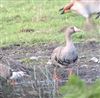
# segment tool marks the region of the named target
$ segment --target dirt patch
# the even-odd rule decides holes
[[[5,48],[1,48],[2,52],[0,53],[3,54],[5,56],[12,58],[17,61],[20,61],[22,63],[27,67],[33,67],[35,65],[39,66],[43,66],[46,65],[54,48],[60,45],[59,43],[53,43],[49,44],[43,44],[30,46],[20,45],[16,45],[12,46],[14,45]],[[100,62],[100,43],[93,42],[90,42],[86,43],[79,43],[75,44],[78,50],[79,54],[79,58],[77,63],[80,67],[79,68],[79,76],[84,80],[88,82],[90,82],[94,81],[98,78],[100,78],[100,63],[98,62],[91,61],[91,58],[96,57]]]
[[[58,43],[53,43],[49,44],[44,44],[28,46],[24,45],[17,44],[19,45],[14,45],[7,47],[0,48],[0,62],[7,64],[3,58],[4,56],[9,58],[13,58],[14,60],[19,62],[24,66],[29,68],[33,68],[34,70],[34,66],[37,66],[36,72],[37,74],[37,80],[41,81],[45,81],[45,84],[48,84],[46,79],[43,72],[42,71],[46,72],[45,66],[50,58],[52,52],[54,48],[55,48],[61,44]],[[76,65],[79,65],[79,72],[78,76],[84,81],[87,83],[93,83],[96,79],[100,79],[100,43],[93,42],[90,42],[86,43],[77,43],[75,44],[78,50],[79,56],[79,57],[78,61]],[[35,92],[35,88],[32,88],[32,85],[34,84],[26,86],[26,84],[22,84],[25,86],[19,85],[17,88],[18,93],[17,91],[16,93],[19,97],[16,98],[18,98],[21,96],[24,96],[24,98],[27,98],[27,96],[32,96],[29,98],[39,98],[37,91],[37,89]],[[63,68],[58,68],[57,70],[57,74],[61,80],[67,80],[68,78],[68,72]],[[50,65],[47,67],[51,73],[51,77],[53,76],[54,66]],[[44,94],[45,97],[42,98],[50,98],[48,97],[46,96],[49,95],[47,91],[45,96]],[[76,74],[76,67],[74,67],[74,71]],[[43,89],[44,89],[43,85],[37,84],[43,87]],[[50,93],[50,91],[51,87],[48,92]],[[15,98],[16,95],[13,95],[14,97]],[[48,86],[47,87],[51,86],[51,84]],[[22,92],[21,95],[19,92]],[[37,85],[36,89],[38,87]],[[34,79],[34,74],[33,77]],[[22,90],[23,87],[23,91]],[[41,91],[43,91],[42,89]],[[53,97],[49,97],[51,98]],[[8,60],[9,62],[9,59]],[[43,68],[45,69],[42,69]],[[16,87],[15,88],[16,90]],[[28,90],[29,89],[31,90]]]
[[[20,32],[34,32],[34,29],[30,29],[29,28],[25,29],[21,29]]]

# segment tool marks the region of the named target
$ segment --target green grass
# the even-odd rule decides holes
[[[0,46],[14,44],[19,43],[32,44],[37,43],[64,42],[64,34],[61,32],[59,32],[62,27],[67,26],[74,25],[82,29],[84,21],[84,18],[79,15],[76,15],[76,14],[72,12],[64,15],[60,15],[59,10],[62,7],[67,3],[67,0],[41,0],[43,1],[37,0],[0,0]],[[79,80],[78,84],[78,86],[76,81],[73,85],[72,81],[71,84],[62,87],[62,93],[64,94],[63,98],[100,98],[100,87],[97,85],[100,85],[99,83],[97,83],[91,87],[87,88],[85,84]],[[94,38],[98,40],[99,42],[100,38],[100,30],[99,28],[99,32],[92,33],[83,31],[74,35],[73,37],[75,42],[85,41],[91,38]],[[23,29],[34,29],[34,32],[22,32]],[[94,21],[98,24],[100,25],[100,23],[99,19],[97,20],[94,19],[94,17],[93,17]],[[73,87],[74,88],[76,89],[73,90]],[[67,94],[66,96],[66,92],[67,90]],[[69,97],[68,95],[69,93]]]
[[[60,98],[100,98],[100,80],[95,81],[95,83],[91,85],[88,85],[84,83],[81,79],[78,78],[80,77],[72,76],[71,76],[67,84],[66,84],[60,88],[60,92],[63,96]]]
[[[80,16],[73,13],[72,12],[64,15],[60,15],[59,10],[62,7],[67,3],[67,0],[42,0],[44,1],[36,0],[0,0],[0,46],[3,45],[8,45],[18,43],[26,43],[31,44],[38,43],[59,42],[63,42],[64,40],[64,34],[61,32],[59,32],[60,29],[65,26],[74,25],[80,27],[78,28],[82,28],[84,20],[84,18]],[[96,32],[95,35],[93,33],[85,32],[84,31],[74,35],[74,39],[76,42],[83,41],[87,39],[94,38],[99,39],[100,37],[100,33]],[[34,32],[20,32],[24,29],[34,29]],[[95,20],[96,24],[100,24],[99,20]]]

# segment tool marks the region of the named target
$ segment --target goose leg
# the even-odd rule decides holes
[[[91,17],[87,17],[89,18],[86,18],[85,30],[88,31],[92,31],[92,32],[96,29],[96,25],[91,19]]]
[[[89,25],[91,24],[90,18],[86,18],[86,24]]]
[[[73,73],[73,68],[69,68],[67,69],[68,71],[68,79]]]
[[[57,72],[57,68],[55,66],[54,70],[53,77],[54,80],[58,80]]]
[[[92,24],[90,18],[86,18],[85,28],[87,31],[91,29],[92,28]]]
[[[53,77],[54,81],[55,79],[56,75],[55,77],[56,73],[56,69],[54,68],[53,73]]]
[[[76,73],[78,77],[79,73],[79,65],[77,65],[77,73]]]
[[[57,75],[57,67],[55,67],[54,70],[53,77],[55,84],[55,91],[58,96],[59,94],[58,87],[59,77]]]
[[[10,80],[10,84],[14,87],[16,85],[16,81],[14,80]]]

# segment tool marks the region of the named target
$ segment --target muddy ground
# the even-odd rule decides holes
[[[46,67],[44,66],[48,64],[47,63],[50,58],[51,52],[52,54],[53,49],[60,45],[59,43],[52,43],[48,44],[30,45],[32,46],[24,45],[16,44],[18,45],[12,45],[8,47],[6,47],[0,48],[1,52],[0,50],[0,62],[4,62],[5,64],[8,62],[5,62],[2,56],[9,57],[7,58],[12,58],[16,61],[17,61],[24,65],[23,66],[31,68],[33,68],[35,64],[35,66]],[[100,43],[94,42],[96,41],[90,41],[92,42],[82,43],[77,43],[75,44],[79,54],[79,57],[78,61],[76,65],[79,65],[79,72],[78,76],[84,81],[88,83],[93,83],[95,80],[100,78]],[[65,69],[61,68],[58,68],[57,73],[59,77],[63,79],[67,79],[68,74]],[[53,71],[54,67],[52,65],[48,65],[49,70],[50,68],[51,73],[53,73]],[[41,74],[38,75],[40,75],[39,78],[41,77],[41,80],[43,80],[43,78]],[[41,72],[38,69],[37,73]],[[74,70],[75,72],[76,74],[76,69]]]
[[[25,65],[23,66],[29,67],[33,67],[34,65],[38,66],[42,66],[46,65],[54,48],[60,45],[59,43],[53,43],[49,44],[44,44],[28,46],[22,45],[14,45],[7,47],[1,48],[2,52],[1,54],[3,54],[5,56],[12,58],[17,61],[18,61]],[[79,58],[77,64],[75,64],[80,66],[79,69],[79,75],[80,77],[88,82],[94,81],[95,79],[100,78],[100,43],[97,43],[93,41],[85,43],[77,43],[75,44],[77,48],[79,54]],[[97,61],[92,60],[94,61],[90,60],[95,57],[97,59],[99,60]]]

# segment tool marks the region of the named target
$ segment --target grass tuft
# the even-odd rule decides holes
[[[44,1],[36,0],[9,0],[1,0],[0,3],[0,42],[0,46],[4,45],[8,45],[18,43],[28,43],[29,45],[33,43],[44,43],[53,42],[63,42],[64,40],[64,34],[61,34],[63,33],[58,31],[65,26],[71,26],[73,25],[83,29],[84,21],[85,20],[83,17],[72,12],[67,14],[61,15],[60,14],[59,9],[65,5],[69,0],[65,1],[58,0],[42,0]],[[77,33],[74,37],[74,41],[77,42],[83,41],[94,38],[98,40],[100,39],[100,29],[99,32],[92,33],[83,31],[78,34]],[[30,32],[22,32],[20,31],[25,29],[31,29],[34,31]],[[100,24],[99,20],[94,20],[94,16],[93,19],[98,25]]]

